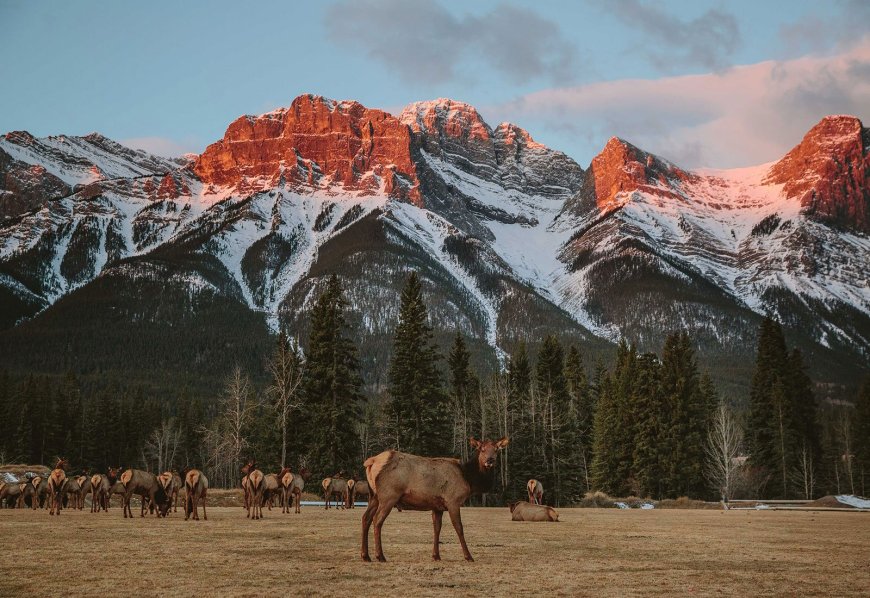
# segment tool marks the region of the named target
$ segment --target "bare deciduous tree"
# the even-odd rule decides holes
[[[743,437],[743,430],[731,410],[726,405],[720,405],[714,413],[707,437],[707,445],[705,449],[707,460],[705,474],[710,484],[719,490],[723,499],[727,501],[732,494],[739,470],[741,466],[738,459]]]
[[[237,366],[227,381],[225,393],[220,402],[218,413],[210,427],[201,430],[206,452],[209,456],[210,476],[215,478],[215,485],[227,487],[235,485],[235,477],[239,470],[242,452],[249,446],[245,434],[253,417],[255,405],[251,399],[250,383],[246,375],[242,375],[241,369]]]
[[[797,454],[795,461],[795,466],[792,471],[792,482],[796,488],[800,488],[806,500],[812,500],[816,483],[816,474],[812,457],[812,453],[805,442],[803,442]]]
[[[282,467],[286,466],[288,430],[290,416],[293,411],[302,405],[298,395],[303,376],[303,360],[296,342],[291,342],[283,332],[279,337],[275,352],[268,365],[268,370],[272,378],[272,383],[267,389],[267,393],[272,399],[272,404],[277,416],[278,422],[282,432],[282,440],[281,463]]]
[[[144,453],[157,460],[157,471],[162,472],[172,467],[179,444],[181,435],[181,430],[176,424],[174,418],[170,418],[162,421],[160,425],[154,429],[146,442]]]

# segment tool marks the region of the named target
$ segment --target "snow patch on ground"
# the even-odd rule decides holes
[[[870,509],[870,499],[867,499],[852,495],[836,495],[836,498],[840,503],[849,505],[856,508],[863,509]]]

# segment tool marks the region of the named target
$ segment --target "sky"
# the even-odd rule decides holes
[[[336,99],[350,99],[395,113],[412,101],[448,97],[475,105],[491,127],[508,120],[524,127],[538,141],[565,152],[585,167],[614,134],[685,167],[739,167],[777,160],[826,114],[854,114],[870,125],[870,0],[733,0],[729,1],[637,0],[425,0],[260,1],[245,7],[222,0],[171,2],[62,1],[0,0],[0,82],[0,132],[24,129],[38,136],[98,132],[123,143],[167,156],[200,151],[221,137],[227,125],[241,114],[258,114],[289,105],[298,94],[313,93]]]

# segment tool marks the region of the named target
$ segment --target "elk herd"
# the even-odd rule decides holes
[[[385,561],[381,528],[392,510],[431,511],[433,530],[432,559],[440,560],[440,537],[443,515],[447,511],[466,560],[473,561],[465,539],[460,507],[472,496],[488,492],[494,483],[498,453],[509,444],[508,438],[481,441],[471,438],[472,456],[465,463],[457,459],[424,457],[389,449],[364,461],[365,479],[340,471],[320,482],[325,508],[354,509],[358,498],[367,500],[361,526],[361,559],[370,562],[369,531],[374,526],[375,559]],[[141,518],[148,512],[160,518],[177,511],[180,497],[183,503],[184,519],[198,520],[201,506],[203,520],[208,520],[206,508],[209,481],[202,470],[166,471],[158,475],[138,469],[109,468],[106,473],[67,475],[68,462],[60,458],[47,476],[36,476],[18,483],[0,482],[0,506],[48,510],[51,516],[60,515],[63,509],[84,509],[86,496],[91,495],[91,513],[108,512],[112,496],[119,495],[124,519],[134,517],[131,505],[134,496],[139,497]],[[296,473],[286,466],[277,473],[264,474],[251,459],[240,468],[240,480],[247,519],[262,520],[264,506],[270,511],[277,500],[283,514],[301,511],[301,500],[310,472],[303,466]],[[544,487],[539,480],[532,479],[527,482],[528,501],[509,502],[512,521],[558,521],[556,510],[543,504]]]

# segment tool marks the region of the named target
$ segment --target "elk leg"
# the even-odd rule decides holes
[[[370,500],[362,519],[361,553],[362,560],[368,562],[372,561],[369,555],[368,539],[369,531],[374,515],[377,509],[377,502],[376,497]]]
[[[394,500],[390,502],[379,502],[378,509],[374,519],[374,534],[376,555],[376,559],[381,562],[387,562],[383,552],[381,537],[382,527],[386,519],[390,513],[397,500]]]
[[[440,542],[440,534],[442,525],[443,511],[432,510],[433,530],[433,549],[432,558],[436,561],[441,561],[439,544]]]
[[[458,505],[449,509],[450,519],[457,534],[466,560],[472,562],[474,560],[469,551],[464,536],[463,524],[462,524],[459,506]]]
[[[204,520],[207,520],[206,504],[207,502],[207,495],[204,491],[201,497],[203,512],[204,516],[203,517]]]

